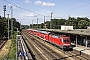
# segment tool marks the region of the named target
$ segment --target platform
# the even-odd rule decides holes
[[[50,31],[59,32],[66,33],[77,34],[86,35],[90,35],[90,30],[86,29],[78,29],[70,30],[66,30],[54,29],[39,29],[42,30]]]
[[[85,46],[77,45],[79,46],[72,48],[78,52],[76,53],[81,53],[79,54],[86,57],[90,57],[90,48],[88,47],[86,48]]]

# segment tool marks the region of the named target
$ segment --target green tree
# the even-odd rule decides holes
[[[78,23],[82,20],[84,20],[88,22],[88,24],[86,25],[88,25],[90,21],[89,20],[87,17],[81,18],[82,17],[77,17],[77,21]],[[80,28],[79,24],[78,27],[79,28]]]
[[[69,17],[67,21],[66,20],[66,25],[69,25],[74,27],[74,29],[78,28],[78,23],[77,19],[76,19],[73,17]]]
[[[7,36],[7,26],[6,22],[2,19],[0,19],[0,38],[3,38],[3,36]]]
[[[58,19],[53,19],[51,20],[52,24],[52,28],[55,29],[57,28],[57,23]]]
[[[81,20],[78,22],[78,26],[80,29],[84,29],[88,27],[86,26],[89,26],[89,22],[85,20]]]
[[[4,36],[7,37],[8,34],[8,18],[5,18],[0,16],[0,38],[3,38]],[[9,28],[10,28],[10,30],[11,30],[11,20],[13,20],[13,28],[14,28],[14,31],[18,28],[20,30],[20,23],[16,21],[16,19],[15,18],[9,19]],[[10,32],[11,32],[11,31]]]
[[[61,27],[61,25],[65,25],[65,21],[67,20],[64,19],[58,19],[56,27],[57,26],[59,30]]]
[[[14,30],[17,30],[17,27],[20,31],[20,23],[15,20],[17,19],[13,18],[10,20],[13,20],[14,24],[13,22],[13,26]]]
[[[44,24],[47,26],[45,27],[49,29],[50,27],[50,21],[46,21]]]
[[[38,28],[43,28],[44,24],[42,23],[38,25],[40,27]]]

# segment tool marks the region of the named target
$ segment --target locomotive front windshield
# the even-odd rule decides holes
[[[63,42],[68,43],[66,42],[70,42],[70,40],[66,39],[64,39]]]

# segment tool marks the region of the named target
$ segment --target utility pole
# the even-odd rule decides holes
[[[45,21],[45,15],[44,17],[44,22],[43,27],[44,29]]]
[[[88,46],[87,47],[87,43],[88,45],[87,36],[85,40],[86,40],[86,50]]]
[[[37,30],[38,28],[38,17],[37,19]]]
[[[77,46],[77,34],[76,36],[76,48]]]
[[[21,28],[21,20],[20,22],[20,30]]]
[[[29,28],[30,30],[30,27],[31,23],[30,23]]]
[[[12,20],[13,16],[13,6],[11,6],[11,37],[13,34],[13,18]]]
[[[5,21],[5,17],[6,5],[3,6],[4,12],[4,19]]]
[[[51,11],[51,20],[50,25],[50,29],[52,29],[52,15],[53,13]]]
[[[8,41],[9,39],[9,14],[7,14],[8,16]]]
[[[30,30],[31,27],[31,25],[30,27],[31,23],[30,21],[29,28]]]
[[[45,15],[44,17],[44,24],[45,22]]]
[[[33,27],[33,19],[32,21],[32,29]]]

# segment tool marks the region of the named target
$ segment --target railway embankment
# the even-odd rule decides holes
[[[15,32],[10,40],[7,40],[7,41],[3,47],[2,48],[0,52],[0,60],[16,60],[16,35],[19,33]]]
[[[12,42],[11,40],[8,40],[5,45],[4,45],[0,51],[0,59],[4,58],[8,55]]]

